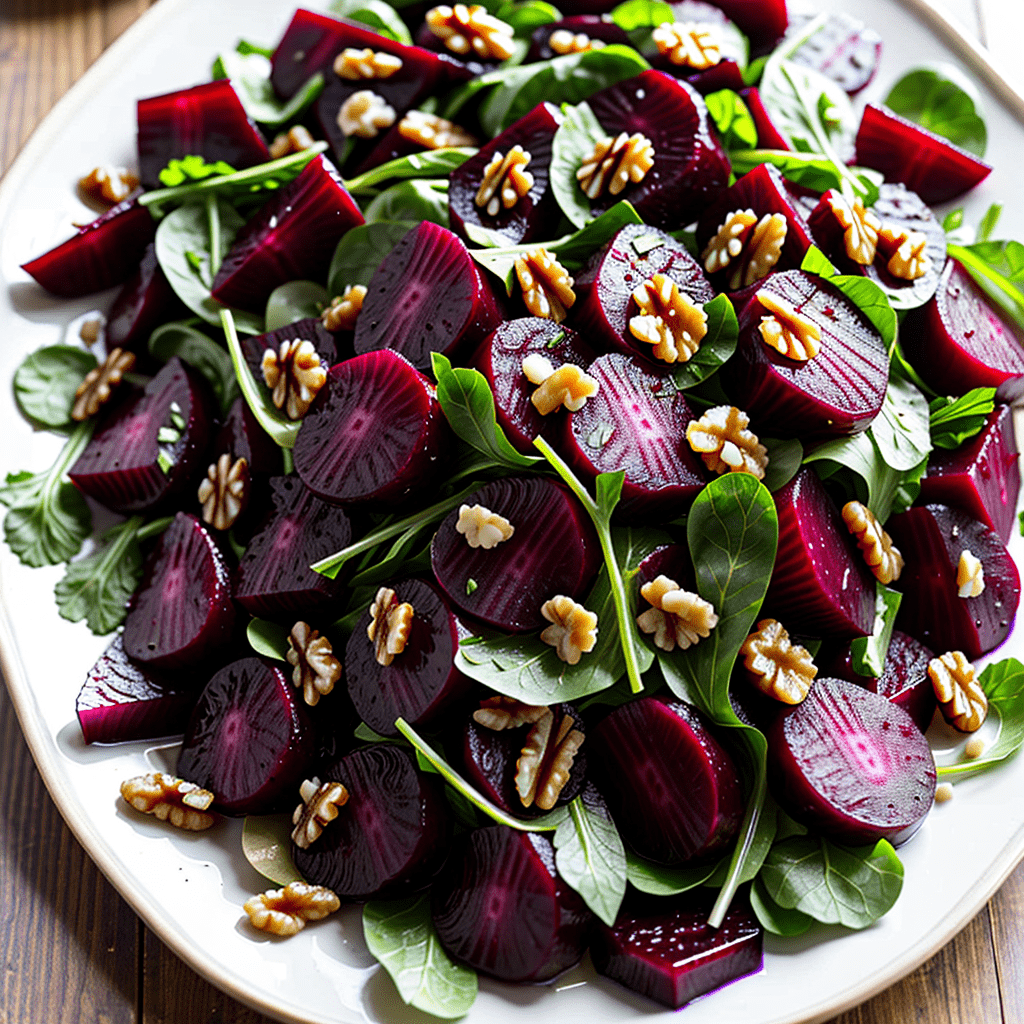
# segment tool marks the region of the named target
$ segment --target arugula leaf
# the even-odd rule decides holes
[[[158,178],[163,185],[168,188],[173,188],[189,182],[202,181],[212,177],[217,177],[235,173],[235,168],[223,161],[219,160],[213,163],[207,163],[201,155],[187,155],[180,159],[171,159],[166,167],[159,172]]]
[[[728,153],[734,174],[741,175],[766,162],[778,168],[786,179],[794,183],[821,192],[831,189],[841,190],[848,185],[849,173],[859,181],[861,195],[866,206],[872,206],[878,198],[880,185],[884,179],[880,173],[868,168],[854,167],[842,170],[830,159],[817,153],[764,149],[733,149]]]
[[[175,321],[164,324],[153,331],[148,342],[148,352],[163,363],[176,356],[200,372],[209,383],[222,413],[226,413],[240,393],[229,353],[205,334],[186,322]]]
[[[400,221],[396,222],[378,221],[372,224],[357,225],[343,235],[334,252],[328,273],[327,291],[331,296],[343,294],[345,286],[357,284],[368,285],[381,262],[407,233],[416,227],[418,222],[412,221]]]
[[[813,918],[799,910],[783,908],[771,897],[762,879],[758,877],[753,883],[750,892],[751,907],[765,931],[778,936],[797,936],[806,933],[813,923]]]
[[[76,390],[88,372],[97,366],[97,359],[93,354],[78,347],[66,345],[53,345],[40,348],[29,354],[15,370],[13,385],[15,398],[21,412],[29,419],[50,428],[63,428],[73,423],[70,414]]]
[[[862,676],[878,678],[882,676],[896,618],[902,597],[901,593],[876,582],[876,610],[872,635],[868,637],[858,637],[851,642],[852,670]]]
[[[351,194],[372,192],[386,181],[414,178],[445,178],[478,151],[472,147],[454,147],[427,151],[397,158],[373,168],[356,177],[346,181],[345,186]]]
[[[418,180],[411,179],[398,182],[384,191],[370,202],[364,213],[366,224],[379,221],[400,222],[414,222],[428,220],[447,228],[449,224],[448,201],[448,181],[441,179]]]
[[[320,283],[304,280],[296,280],[280,285],[274,289],[268,299],[265,314],[265,328],[268,333],[304,319],[319,317],[324,308],[330,303],[330,298],[326,289]]]
[[[290,647],[288,640],[290,631],[287,627],[261,618],[252,617],[246,629],[246,633],[249,644],[256,653],[266,657],[284,662]]]
[[[926,399],[912,383],[895,378],[889,382],[881,410],[871,425],[870,429],[885,462],[894,469],[904,471],[912,469],[930,454],[932,447],[929,426],[929,407]]]
[[[318,98],[325,85],[323,74],[317,71],[300,88],[296,94],[287,100],[280,100],[271,83],[271,61],[261,53],[251,52],[242,53],[237,50],[219,54],[213,65],[212,76],[215,80],[229,78],[246,113],[251,119],[269,127],[280,127],[298,119],[307,108]]]
[[[786,439],[760,438],[761,442],[768,450],[768,465],[763,482],[764,486],[773,493],[788,483],[799,470],[804,458],[804,448],[798,439]]]
[[[563,213],[577,228],[581,228],[593,219],[588,198],[584,193],[575,173],[583,162],[593,154],[595,145],[607,139],[608,135],[586,102],[574,106],[564,106],[563,111],[564,119],[554,135],[549,173],[551,189]]]
[[[674,896],[706,884],[720,867],[721,862],[691,867],[672,868],[646,861],[630,850],[626,852],[626,869],[628,881],[641,892],[659,896]]]
[[[686,362],[673,365],[670,369],[669,377],[677,391],[687,390],[701,383],[718,370],[734,353],[738,337],[738,319],[729,297],[721,293],[703,307],[707,317],[707,332],[695,354]]]
[[[709,112],[716,125],[721,143],[728,150],[737,149],[756,150],[758,139],[757,128],[753,118],[742,98],[735,92],[729,89],[724,89],[709,94],[704,97]]]
[[[929,406],[929,423],[933,447],[954,450],[981,430],[994,409],[995,388],[973,388],[960,397],[942,396],[933,399]]]
[[[270,815],[249,815],[244,819],[242,834],[242,851],[248,862],[259,874],[280,886],[285,886],[292,882],[305,880],[294,864],[291,854],[291,842],[292,822],[290,813]]]
[[[332,0],[328,7],[329,12],[335,16],[366,25],[378,33],[405,45],[412,45],[413,41],[408,28],[392,6],[382,0]]]
[[[986,126],[976,107],[978,95],[970,82],[950,65],[945,65],[941,71],[933,67],[922,67],[911,70],[897,81],[884,101],[885,105],[897,114],[945,138],[979,157],[984,157],[987,143]]]

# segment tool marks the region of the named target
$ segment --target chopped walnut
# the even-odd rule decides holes
[[[139,179],[122,167],[107,167],[95,167],[90,173],[79,181],[79,188],[92,199],[110,205],[114,205],[123,201],[139,186]]]
[[[957,577],[958,597],[963,598],[975,598],[981,595],[985,590],[984,571],[981,561],[968,549],[964,549],[960,556],[957,569]]]
[[[548,44],[552,51],[559,55],[565,55],[601,49],[606,45],[604,41],[593,38],[582,32],[574,33],[566,29],[557,29],[549,35]]]
[[[707,273],[712,274],[724,269],[742,253],[747,238],[759,219],[752,209],[732,211],[719,227],[715,235],[710,239],[701,256],[701,260]]]
[[[436,115],[417,110],[409,110],[399,122],[399,134],[404,138],[428,149],[435,149],[455,147],[469,147],[478,145],[478,140],[459,125]]]
[[[638,626],[645,633],[654,635],[654,643],[660,650],[673,651],[677,645],[683,651],[708,636],[719,620],[713,605],[696,594],[684,590],[674,581],[662,574],[641,587],[640,594],[652,606],[636,618]]]
[[[630,319],[628,328],[635,338],[655,346],[652,353],[655,358],[669,363],[686,362],[695,354],[707,332],[707,315],[702,306],[695,304],[688,295],[680,291],[676,283],[663,274],[656,274],[635,288],[632,297],[641,312]]]
[[[537,352],[523,358],[522,366],[524,374],[530,382],[539,386],[531,397],[531,401],[540,414],[546,416],[562,406],[571,411],[577,411],[582,408],[587,399],[596,395],[599,389],[599,382],[585,373],[581,368],[573,364],[564,364],[556,370],[549,360]]]
[[[124,374],[130,372],[136,361],[135,354],[115,347],[102,364],[89,371],[76,391],[70,415],[73,420],[80,422],[94,416],[109,399],[115,388],[121,383]]]
[[[282,889],[270,890],[252,897],[242,907],[254,928],[284,937],[294,935],[303,929],[307,921],[319,920],[338,910],[341,904],[337,895],[328,888],[295,880]]]
[[[565,595],[558,595],[542,605],[541,614],[552,624],[544,629],[540,636],[542,641],[556,648],[558,656],[563,662],[574,665],[579,663],[582,654],[593,650],[597,642],[598,628],[598,618],[595,614]]]
[[[346,137],[354,136],[366,139],[376,138],[381,130],[391,127],[396,119],[396,112],[381,96],[370,90],[360,90],[351,94],[344,102],[339,110],[336,120],[339,128]]]
[[[303,802],[297,806],[292,819],[295,826],[291,835],[292,840],[299,848],[306,849],[321,836],[325,827],[338,816],[339,810],[348,802],[349,794],[342,782],[330,781],[321,784],[319,779],[315,777],[303,782],[300,788],[300,796]]]
[[[402,68],[403,62],[399,57],[383,52],[377,52],[370,48],[358,49],[346,46],[336,57],[333,64],[334,73],[341,79],[350,81],[388,79]]]
[[[574,304],[576,297],[573,288],[574,280],[555,257],[541,246],[527,252],[515,259],[515,271],[522,290],[524,303],[533,316],[548,318],[560,323],[565,319],[568,309]]]
[[[927,245],[927,238],[923,233],[884,224],[879,231],[879,247],[888,256],[887,269],[890,274],[902,280],[912,281],[923,277],[931,268],[931,260],[926,251]]]
[[[453,6],[441,5],[428,10],[425,17],[426,23],[430,30],[443,41],[447,48],[457,55],[475,57],[482,60],[506,61],[514,52],[513,27],[490,14],[483,6],[456,4]]]
[[[585,195],[593,201],[603,194],[619,195],[631,181],[635,184],[641,182],[653,166],[655,153],[652,142],[644,135],[636,133],[630,136],[623,132],[613,139],[606,139],[596,143],[593,153],[584,161],[576,172],[576,177]]]
[[[301,125],[295,125],[286,133],[281,133],[276,136],[269,147],[269,154],[274,160],[291,154],[300,152],[314,145],[315,141],[308,129]]]
[[[470,548],[482,548],[489,550],[512,537],[514,528],[508,519],[478,504],[471,506],[464,504],[460,507],[455,528],[457,532],[465,536]]]
[[[314,399],[325,383],[327,374],[311,341],[295,339],[290,342],[282,340],[278,353],[269,348],[265,350],[262,359],[262,370],[265,383],[271,390],[273,403],[279,409],[284,408],[289,419],[298,420],[305,416]]]
[[[334,655],[331,643],[303,621],[295,622],[288,637],[289,648],[286,654],[286,661],[293,667],[292,682],[297,689],[302,689],[305,703],[310,706],[315,706],[321,697],[330,693],[343,674],[341,664]]]
[[[473,720],[488,729],[499,731],[517,728],[526,724],[536,724],[548,711],[547,706],[533,706],[509,697],[499,695],[482,700],[480,708],[473,713]]]
[[[367,628],[367,636],[375,645],[376,659],[379,664],[386,666],[392,663],[395,656],[403,652],[407,643],[414,616],[413,606],[409,602],[399,603],[394,589],[381,587],[378,591],[370,610],[371,620]]]
[[[347,285],[342,296],[336,296],[321,315],[321,321],[326,330],[333,332],[354,330],[367,293],[367,287],[363,285]]]
[[[850,501],[842,508],[842,517],[850,533],[854,536],[867,564],[877,579],[884,585],[888,585],[898,580],[904,565],[904,559],[871,510],[858,501]]]
[[[543,810],[553,809],[570,775],[575,756],[584,741],[584,734],[575,727],[575,721],[571,714],[564,714],[555,729],[556,715],[551,709],[545,709],[544,713],[530,730],[518,759],[515,783],[522,805],[527,808],[534,805]]]
[[[83,321],[79,330],[79,339],[89,348],[98,341],[102,330],[104,326],[104,319],[98,316]]]
[[[784,215],[777,213],[764,215],[751,232],[746,248],[747,257],[746,265],[741,274],[738,266],[729,279],[729,290],[737,290],[742,287],[747,287],[767,276],[779,261],[788,231],[788,223]]]
[[[987,697],[976,677],[974,666],[960,650],[945,653],[929,662],[928,673],[943,716],[950,725],[962,732],[973,732],[980,728],[987,716],[988,706]]]
[[[859,196],[851,203],[838,191],[830,190],[826,197],[835,219],[844,230],[844,248],[849,259],[861,265],[868,266],[874,262],[881,223],[874,211],[865,208],[863,201]]]
[[[741,646],[740,651],[744,658],[744,664],[753,681],[761,691],[779,701],[793,705],[799,704],[806,698],[817,671],[811,655],[804,647],[792,643],[786,630],[776,619],[765,619],[758,622],[757,631],[749,635]]]
[[[483,178],[474,201],[477,208],[485,208],[488,215],[494,217],[500,212],[501,208],[512,209],[520,199],[526,196],[534,184],[534,175],[525,169],[532,159],[531,154],[517,144],[505,155],[496,150],[484,169]]]
[[[767,448],[758,441],[757,436],[748,429],[749,415],[733,406],[718,406],[709,409],[697,420],[692,421],[687,425],[686,436],[692,450],[699,454],[709,469],[714,473],[737,472],[749,473],[762,480],[768,464]]]
[[[676,22],[659,24],[654,30],[651,37],[661,55],[666,57],[675,66],[688,67],[698,71],[705,70],[718,64],[722,60],[721,41],[714,25],[703,23]]]
[[[215,464],[209,465],[207,477],[202,480],[198,489],[198,500],[202,506],[202,517],[206,523],[221,531],[230,529],[247,503],[250,485],[249,467],[246,459],[242,458],[232,461],[230,453],[223,453]]]
[[[765,343],[787,358],[804,363],[818,354],[822,333],[820,327],[808,316],[800,312],[786,299],[763,288],[757,294],[758,302],[772,314],[762,317],[759,330]]]
[[[155,772],[129,779],[121,784],[120,791],[123,798],[136,810],[170,822],[173,826],[190,831],[199,831],[207,829],[215,823],[216,817],[208,811],[214,800],[214,794],[194,784],[165,773]]]

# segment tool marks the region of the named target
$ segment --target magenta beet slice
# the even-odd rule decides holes
[[[195,516],[179,511],[145,564],[141,581],[130,602],[123,633],[123,649],[129,657],[155,669],[168,670],[196,666],[230,641],[235,619],[235,610],[229,584],[229,574],[223,555],[207,529]]]
[[[88,673],[76,700],[76,710],[85,743],[111,743],[155,738],[182,732],[198,696],[192,679],[161,675],[130,661],[124,652],[122,634],[118,633]]]
[[[735,354],[720,371],[722,384],[736,405],[745,410],[757,424],[770,425],[772,436],[810,439],[852,434],[864,430],[882,408],[888,377],[888,353],[881,335],[856,307],[824,279],[799,271],[772,274],[739,310],[739,338]],[[763,291],[786,300],[817,324],[822,332],[819,354],[802,363],[783,356],[765,342],[759,329],[762,317],[770,315],[756,296]]]
[[[278,353],[283,342],[289,343],[295,340],[305,340],[313,344],[323,366],[330,367],[337,363],[341,357],[348,358],[352,353],[348,351],[339,356],[338,336],[327,330],[318,316],[300,320],[281,328],[260,335],[246,336],[241,339],[241,348],[247,364],[257,381],[263,382],[262,360],[264,352],[269,348]]]
[[[503,320],[500,303],[462,241],[451,231],[425,220],[403,237],[378,267],[370,282],[357,323],[354,341],[356,352],[361,354],[384,349],[394,349],[420,370],[429,370],[433,351],[450,357],[459,347],[472,348]]]
[[[209,163],[224,161],[239,170],[270,160],[266,144],[254,122],[248,116],[230,79],[222,79],[164,95],[140,99],[137,104],[139,168],[141,182],[148,189],[160,187],[159,173],[172,160],[191,155],[200,155]]]
[[[124,514],[147,510],[191,485],[197,471],[204,470],[212,418],[211,401],[205,379],[174,356],[140,393],[129,394],[105,415],[88,445],[68,474],[80,490],[113,510]]]
[[[872,634],[875,611],[875,580],[832,501],[815,473],[806,467],[774,495],[779,521],[779,539],[775,565],[765,604],[791,633],[851,639]]]
[[[228,815],[259,814],[294,808],[302,780],[312,773],[315,748],[314,731],[300,697],[282,668],[251,656],[229,664],[216,673],[204,689],[188,723],[177,765],[177,775],[215,793],[214,808]]]
[[[527,57],[527,61],[547,60],[562,54],[552,49],[549,41],[552,34],[557,31],[568,32],[575,37],[583,35],[592,40],[599,40],[605,44],[632,45],[627,34],[611,20],[594,14],[578,14],[539,26],[532,33],[530,50]]]
[[[706,483],[707,471],[686,440],[686,426],[695,418],[682,392],[675,390],[667,370],[651,369],[635,357],[615,352],[598,357],[586,372],[600,383],[598,393],[568,417],[562,449],[571,466],[584,477],[593,478],[600,472],[626,471],[620,504],[616,507],[616,516],[624,521],[647,519],[672,520],[686,510]]]
[[[282,617],[314,609],[329,603],[339,594],[341,580],[333,580],[308,568],[315,562],[347,546],[351,540],[351,526],[344,512],[316,497],[293,476],[271,478],[270,484],[275,509],[251,540],[239,561],[234,580],[234,594],[237,601],[254,616]]]
[[[941,394],[960,395],[975,387],[995,387],[1000,401],[1012,402],[1024,395],[1024,342],[1015,327],[994,308],[958,261],[950,258],[945,265],[935,295],[928,303],[908,315],[901,330],[901,345],[927,384]]]
[[[883,838],[899,846],[913,835],[930,809],[936,784],[936,770],[929,745],[908,713],[884,697],[844,680],[817,677],[806,700],[782,713],[768,729],[769,786],[773,795],[792,817],[834,841],[852,846],[872,844]]]
[[[890,518],[885,527],[907,561],[897,585],[904,595],[897,620],[899,627],[938,653],[959,649],[972,660],[1002,644],[1012,627],[1020,597],[1019,571],[997,533],[962,511],[934,503]],[[965,548],[983,563],[985,590],[977,597],[960,598],[956,581],[958,564]]]
[[[465,499],[468,506],[480,505],[506,518],[515,529],[511,538],[490,549],[471,548],[465,536],[455,530],[459,512],[453,512],[441,524],[431,544],[432,567],[440,585],[454,605],[470,615],[505,631],[524,632],[546,625],[540,609],[547,600],[560,593],[577,599],[591,582],[601,558],[597,537],[584,510],[564,487],[541,477],[509,477],[491,482]]]
[[[773,124],[760,96],[759,90],[755,87],[740,90],[740,94],[754,121],[757,131],[757,148],[764,149],[789,150],[789,145],[785,138]]]
[[[133,196],[118,204],[87,225],[79,228],[77,234],[46,253],[22,265],[23,269],[48,291],[63,298],[75,298],[103,290],[126,281],[137,271],[147,248],[154,241],[156,224],[147,208],[138,205]]]
[[[763,932],[744,897],[735,897],[719,929],[707,925],[713,901],[699,889],[670,899],[631,898],[620,912],[613,927],[601,923],[592,942],[590,951],[598,972],[655,1001],[674,1009],[731,981],[760,970],[762,963]]]
[[[673,698],[644,697],[615,709],[591,731],[588,752],[592,771],[623,838],[638,854],[660,864],[676,865],[708,857],[724,848],[735,834],[744,811],[739,776],[731,758],[710,731],[703,717],[690,705]]]
[[[935,449],[930,457],[926,475],[922,481],[919,499],[924,504],[939,503],[960,508],[997,532],[1004,543],[1008,542],[1017,521],[1016,510],[1020,487],[1019,457],[1013,426],[1013,414],[1010,406],[997,404],[980,433],[955,450]]]
[[[762,52],[768,49],[785,33],[788,23],[786,0],[715,0],[715,4],[750,40],[752,49],[757,52]]]
[[[158,263],[155,252],[155,244],[151,243],[146,249],[137,271],[124,285],[114,300],[107,317],[105,332],[105,341],[108,352],[114,348],[144,353],[151,333],[156,327],[170,319],[177,302],[175,294]]]
[[[585,950],[592,916],[579,896],[557,874],[551,841],[544,834],[515,831],[502,825],[476,830],[456,841],[455,847],[432,888],[433,921],[442,945],[454,958],[483,973],[510,982],[539,982],[549,980],[577,963]]]
[[[706,70],[686,76],[686,80],[697,92],[703,96],[726,89],[738,92],[745,86],[742,70],[736,60],[722,60],[716,65]],[[672,72],[671,66],[664,66],[663,70]]]
[[[225,452],[231,455],[233,461],[243,457],[248,465],[250,474],[274,475],[282,473],[282,450],[259,425],[244,398],[237,398],[228,411],[213,446],[212,461]]]
[[[821,25],[790,57],[793,62],[813,69],[835,82],[851,95],[863,89],[874,77],[881,59],[882,39],[878,33],[858,19],[842,12],[829,12]],[[791,22],[787,36],[791,37],[800,33],[811,19],[809,15],[804,17],[795,17]]]
[[[991,165],[930,131],[896,114],[884,107],[868,104],[864,111],[856,141],[856,163],[883,172],[887,181],[899,181],[918,194],[924,202],[932,205],[954,199],[979,183],[991,173]]]
[[[306,486],[323,500],[337,504],[367,501],[397,501],[434,476],[448,430],[430,382],[399,354],[387,349],[362,355],[333,366],[319,395],[304,419],[293,450],[296,471]]]

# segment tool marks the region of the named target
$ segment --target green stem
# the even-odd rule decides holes
[[[205,202],[210,238],[210,263],[211,285],[221,267],[221,222],[217,196],[212,193],[208,193]]]
[[[388,180],[397,173],[403,173],[409,162],[407,157],[400,157],[380,165],[344,182],[346,189],[351,193],[366,192],[371,190],[381,183]],[[453,147],[449,150],[438,150],[432,151],[431,155],[436,157],[440,153],[444,153],[448,151],[467,154],[467,158],[475,153],[477,149],[464,147]]]
[[[59,457],[50,470],[43,488],[43,494],[48,496],[58,488],[68,468],[74,464],[90,442],[96,425],[96,418],[92,417],[75,427],[68,437],[67,441]]]
[[[139,527],[136,533],[137,539],[141,542],[156,536],[162,533],[170,526],[173,521],[174,517],[168,516],[159,518]]]
[[[742,867],[745,862],[755,838],[760,817],[763,810],[766,793],[766,774],[764,768],[760,767],[757,772],[752,792],[740,827],[739,836],[730,861],[726,879],[709,916],[708,923],[714,928],[720,928],[738,887]]]
[[[948,245],[947,250],[948,255],[964,264],[973,277],[980,277],[1005,294],[1016,305],[1018,321],[1024,318],[1024,294],[1018,289],[1004,276],[991,268],[985,261],[979,258],[968,248],[958,245]]]

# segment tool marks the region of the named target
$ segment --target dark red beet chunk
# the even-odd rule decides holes
[[[825,22],[789,57],[794,63],[808,67],[826,76],[852,95],[862,89],[872,80],[880,62],[882,47],[882,39],[877,32],[858,19],[841,12],[829,12]],[[799,34],[810,20],[810,16],[791,21],[788,37]]]
[[[743,73],[738,63],[734,60],[723,60],[707,70],[685,76],[688,83],[702,96],[706,96],[714,92],[727,89],[737,92],[744,87]],[[663,69],[671,73],[672,67],[666,66]]]
[[[488,975],[510,982],[541,982],[553,978],[578,962],[584,952],[592,917],[580,897],[557,875],[551,841],[540,833],[519,832],[503,826],[478,829],[459,840],[432,889],[433,921],[442,945],[453,957]]]
[[[314,732],[300,697],[281,668],[251,656],[232,663],[217,672],[206,686],[190,719],[177,764],[177,775],[215,793],[214,808],[228,815],[262,814],[295,807],[300,784],[310,771],[315,747]]]
[[[715,5],[749,37],[753,49],[758,52],[767,50],[785,33],[788,23],[786,0],[715,0]]]
[[[648,697],[633,701],[613,711],[590,732],[589,751],[591,769],[625,841],[642,856],[660,864],[677,865],[704,858],[726,847],[738,829],[743,810],[740,780],[731,758],[709,731],[704,719],[692,706],[672,698]]]
[[[542,477],[517,478],[509,477],[487,484],[465,500],[470,507],[478,504],[508,519],[515,531],[511,538],[490,549],[471,548],[465,536],[455,530],[459,512],[454,512],[441,523],[431,545],[431,562],[438,582],[452,602],[466,613],[506,631],[525,632],[547,624],[540,611],[544,602],[560,593],[577,599],[591,582],[601,558],[597,538],[584,510],[565,488]],[[473,579],[476,588],[467,585]]]
[[[768,729],[769,786],[776,799],[798,821],[840,843],[855,846],[873,844],[884,837],[896,846],[913,836],[931,807],[936,783],[936,771],[930,747],[908,713],[884,697],[840,679],[817,678],[806,700],[781,714]]]
[[[896,586],[904,593],[897,621],[902,629],[939,653],[959,649],[972,660],[1002,644],[1011,629],[1020,597],[1020,581],[1017,567],[996,532],[959,510],[936,504],[924,506],[890,518],[885,527],[907,562]],[[985,590],[977,597],[959,598],[957,579],[958,563],[965,548],[983,563]]]
[[[114,348],[144,353],[151,333],[156,327],[172,318],[170,314],[176,303],[176,297],[156,258],[155,246],[152,242],[146,249],[137,271],[125,284],[114,300],[107,317],[105,339],[108,352]]]
[[[613,927],[601,924],[590,948],[598,972],[666,1006],[674,1009],[735,979],[758,971],[762,965],[763,932],[744,897],[735,897],[720,928],[715,929],[706,924],[712,902],[699,890],[669,899],[633,898],[620,912]]]
[[[569,16],[540,26],[533,31],[531,38],[531,47],[527,58],[528,62],[547,60],[565,53],[564,49],[554,50],[550,43],[550,37],[554,32],[571,33],[574,37],[585,36],[591,40],[599,40],[606,44],[632,45],[627,34],[613,22],[593,13]]]
[[[773,124],[760,96],[759,90],[755,87],[740,90],[740,94],[753,118],[757,131],[757,148],[766,149],[789,150],[789,145],[785,138]]]
[[[339,811],[339,817],[329,823],[320,837],[305,850],[292,843],[292,854],[297,868],[309,882],[327,886],[344,899],[360,900],[394,897],[426,888],[448,853],[451,824],[447,803],[438,777],[418,772],[412,752],[390,744],[377,744],[349,753],[321,776],[323,781],[340,781],[349,792],[349,800]]]
[[[429,381],[400,355],[390,349],[365,354],[335,365],[328,373],[327,381],[304,420],[293,450],[296,472],[308,488],[326,501],[338,504],[365,501],[398,501],[434,475],[448,428]]]
[[[872,634],[875,612],[875,580],[830,498],[815,473],[809,469],[804,469],[774,495],[779,518],[779,538],[775,566],[765,602],[790,632],[810,636],[831,636],[850,639]]]
[[[228,452],[232,457],[232,461],[242,457],[246,460],[251,474],[276,475],[282,472],[282,450],[266,433],[256,420],[244,398],[239,397],[230,407],[213,446],[213,462],[221,453]]]
[[[230,641],[235,619],[235,609],[231,598],[228,569],[221,551],[204,525],[192,515],[179,511],[146,562],[141,582],[130,603],[123,635],[123,648],[128,656],[155,669],[168,670],[196,666]]]

